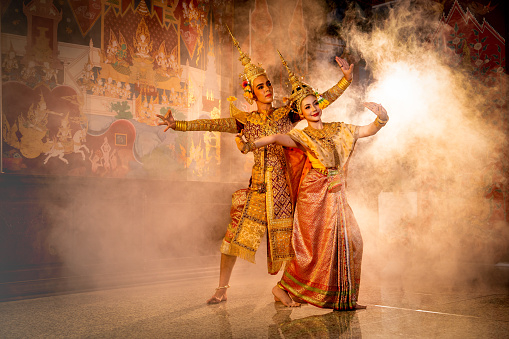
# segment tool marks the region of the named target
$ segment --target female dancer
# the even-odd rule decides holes
[[[341,122],[325,123],[321,120],[322,111],[320,105],[321,97],[309,86],[300,82],[288,68],[293,89],[291,101],[294,108],[309,124],[304,130],[292,129],[288,134],[277,134],[264,137],[252,142],[245,142],[240,134],[236,139],[238,147],[244,152],[253,150],[274,143],[288,147],[299,148],[307,155],[308,167],[302,173],[295,210],[292,243],[296,255],[287,266],[280,282],[273,289],[274,297],[287,306],[300,306],[290,296],[320,307],[338,310],[351,310],[365,307],[357,304],[360,280],[362,252],[362,241],[360,230],[346,198],[346,176],[348,163],[357,139],[374,135],[388,122],[387,111],[379,104],[368,102],[363,105],[378,116],[370,125],[357,126]]]

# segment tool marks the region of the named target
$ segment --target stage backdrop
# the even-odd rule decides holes
[[[224,25],[233,26],[233,0],[182,0],[107,0],[103,1],[73,0],[50,0],[2,1],[1,51],[2,55],[2,164],[4,173],[70,176],[158,178],[180,180],[219,181],[222,142],[219,133],[164,133],[155,114],[164,114],[170,107],[177,119],[216,118],[229,116],[226,103],[221,103],[224,88],[230,89],[233,45]]]

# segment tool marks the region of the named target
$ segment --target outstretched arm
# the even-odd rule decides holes
[[[205,119],[200,119],[188,121],[179,121],[175,120],[171,112],[170,108],[165,115],[166,116],[158,115],[156,116],[163,121],[158,123],[158,126],[162,125],[166,125],[165,132],[169,129],[173,129],[177,131],[212,131],[232,133],[238,133],[240,129],[239,129],[236,118]]]
[[[377,117],[371,124],[359,127],[358,137],[361,138],[371,136],[375,134],[388,122],[389,118],[386,110],[381,104],[377,104],[373,102],[367,102],[363,104],[363,105],[377,115]]]
[[[340,58],[336,56],[335,60],[341,69],[344,75],[337,84],[332,87],[321,95],[327,102],[324,108],[339,98],[343,93],[347,89],[351,83],[353,79],[353,73],[354,65],[352,64],[349,65],[345,59]]]
[[[236,140],[237,146],[241,152],[245,154],[256,149],[273,143],[288,147],[291,147],[303,149],[301,145],[295,142],[289,135],[285,134],[278,134],[266,136],[256,140],[255,142],[246,142],[241,132],[236,136]]]

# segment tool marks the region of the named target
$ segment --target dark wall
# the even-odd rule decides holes
[[[231,194],[243,185],[237,184],[190,182],[177,182],[146,180],[70,177],[66,178],[0,175],[0,300],[50,293],[66,292],[99,287],[108,287],[164,279],[167,274],[192,258],[192,264],[200,266],[200,258],[211,258],[218,263],[219,246],[229,220]]]

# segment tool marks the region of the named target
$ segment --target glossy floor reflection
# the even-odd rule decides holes
[[[270,291],[279,277],[264,274],[262,265],[253,265],[239,262],[234,273],[228,295],[229,300],[218,305],[206,305],[205,301],[211,294],[217,283],[217,272],[198,278],[168,281],[164,283],[6,302],[0,303],[0,338],[66,337],[115,338],[364,338],[501,338],[509,337],[509,294],[506,286],[498,284],[491,286],[474,286],[469,289],[458,289],[454,286],[426,289],[410,283],[390,283],[367,275],[362,282],[360,300],[362,304],[368,305],[368,309],[352,312],[335,312],[306,305],[299,308],[289,309],[273,301]]]

